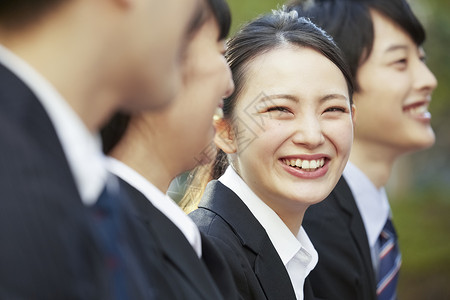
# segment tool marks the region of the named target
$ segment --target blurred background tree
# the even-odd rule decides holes
[[[408,0],[414,11],[423,23],[427,31],[427,39],[424,46],[427,54],[427,63],[439,81],[439,85],[434,94],[430,110],[433,116],[432,123],[436,133],[437,139],[436,145],[431,149],[407,156],[396,165],[388,189],[394,215],[398,229],[403,257],[403,267],[401,273],[399,287],[399,299],[450,299],[450,153],[450,102],[448,98],[450,94],[450,17],[450,0]],[[286,1],[266,0],[228,0],[232,11],[233,19],[232,32],[236,31],[242,24],[261,14],[283,5]]]

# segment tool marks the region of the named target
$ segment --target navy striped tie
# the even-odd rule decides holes
[[[128,299],[128,295],[126,286],[125,271],[125,263],[122,249],[121,248],[121,220],[119,204],[119,195],[117,195],[108,191],[106,186],[97,201],[91,208],[94,214],[94,223],[98,231],[100,240],[106,259],[106,265],[108,273],[109,273],[110,291],[113,295],[114,299]]]
[[[401,256],[398,245],[396,231],[389,217],[380,235],[379,240],[380,247],[379,258],[379,266],[377,292],[378,300],[391,300],[396,299],[396,289],[401,263]]]

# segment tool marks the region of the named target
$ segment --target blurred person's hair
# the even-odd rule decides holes
[[[373,24],[370,11],[374,10],[391,20],[407,33],[418,46],[422,45],[425,39],[425,32],[423,27],[412,11],[406,0],[297,0],[292,2],[288,5],[288,9],[297,11],[300,16],[306,17],[330,34],[341,49],[350,67],[353,77],[356,78],[356,74],[359,66],[367,60],[371,53],[374,41],[374,35]],[[358,90],[358,83],[355,81],[355,89]]]
[[[58,9],[62,5],[66,4],[74,0],[2,0],[0,3],[0,27],[1,27],[7,30],[12,30],[21,29],[25,27],[30,26],[38,21],[52,11]]]

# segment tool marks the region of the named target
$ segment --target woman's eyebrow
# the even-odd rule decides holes
[[[284,99],[292,101],[296,103],[300,102],[299,98],[293,95],[285,94],[273,94],[271,95],[267,95],[263,97],[261,101],[268,101],[276,99]],[[320,102],[324,102],[328,100],[332,100],[339,99],[343,100],[348,101],[348,97],[342,94],[336,93],[330,93],[320,98]]]
[[[267,95],[264,97],[263,97],[261,101],[264,101],[278,99],[284,99],[292,101],[297,103],[300,101],[297,96],[286,94],[273,94],[271,95]]]
[[[336,93],[331,93],[333,94],[328,94],[321,98],[320,101],[321,102],[325,102],[325,101],[338,99],[347,101],[349,100],[348,97],[342,94]]]

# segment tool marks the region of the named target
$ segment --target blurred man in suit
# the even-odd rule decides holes
[[[108,178],[97,134],[99,127],[117,110],[157,109],[168,104],[180,87],[182,79],[179,63],[183,55],[184,46],[197,26],[197,20],[203,9],[203,0],[113,0],[101,1],[79,0],[7,0],[0,5],[0,171],[0,299],[163,299],[172,297],[163,293],[164,284],[153,290],[159,283],[155,274],[159,269],[145,253],[140,253],[134,228],[120,199],[120,192],[113,178]]]
[[[422,46],[425,39],[424,29],[405,0],[317,0],[313,1],[296,1],[293,6],[301,15],[306,16],[329,33],[334,38],[350,65],[357,87],[353,97],[356,107],[355,137],[349,161],[341,179],[334,190],[326,200],[309,208],[305,216],[303,224],[319,254],[319,263],[309,277],[317,297],[328,299],[394,299],[401,260],[396,233],[392,223],[392,215],[384,187],[390,176],[394,162],[407,152],[428,148],[434,144],[435,137],[430,124],[431,115],[428,110],[432,93],[438,82],[425,64],[425,55]]]

